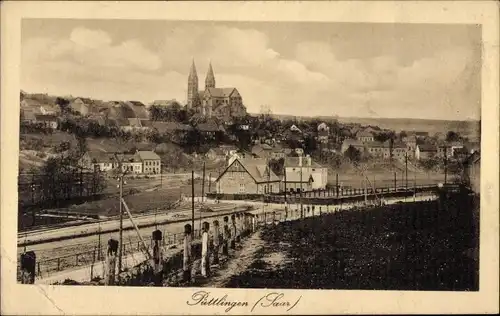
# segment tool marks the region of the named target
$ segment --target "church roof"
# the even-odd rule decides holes
[[[237,89],[233,87],[231,88],[209,88],[207,89],[211,96],[216,97],[228,97]]]

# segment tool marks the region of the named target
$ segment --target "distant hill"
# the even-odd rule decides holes
[[[284,120],[290,119],[307,120],[317,119],[325,121],[330,121],[337,120],[341,123],[347,124],[357,123],[366,126],[377,126],[384,129],[390,129],[399,132],[403,130],[408,131],[424,131],[432,135],[436,133],[441,133],[445,134],[449,131],[452,130],[461,134],[462,135],[474,138],[480,138],[480,121],[470,120],[466,121],[448,120],[418,119],[406,118],[372,118],[350,117],[319,116],[313,117],[298,116],[282,114],[272,114],[271,116],[277,119]],[[255,116],[259,114],[251,114]]]

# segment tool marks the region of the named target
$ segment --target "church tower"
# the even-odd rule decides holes
[[[205,90],[207,90],[209,88],[215,88],[215,83],[216,85],[215,78],[212,67],[211,62],[210,61],[209,67],[206,78],[205,83]]]
[[[190,109],[194,107],[196,107],[198,98],[198,78],[196,70],[196,67],[193,59],[190,71],[188,78],[188,82],[187,101],[187,108]]]

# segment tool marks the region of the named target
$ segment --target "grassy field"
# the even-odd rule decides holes
[[[261,235],[265,245],[254,258],[253,263],[245,272],[232,277],[226,287],[261,288],[340,289],[413,290],[433,290],[478,291],[478,218],[473,216],[478,208],[468,197],[443,202],[440,207],[439,202],[422,202],[410,204],[403,204],[363,211],[345,211],[297,221],[282,223],[276,226],[266,228]]]

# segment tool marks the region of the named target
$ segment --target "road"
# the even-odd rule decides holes
[[[37,261],[88,251],[92,251],[98,244],[100,238],[102,249],[105,249],[107,242],[110,238],[119,239],[119,232],[104,232],[119,228],[119,220],[113,220],[104,222],[87,224],[74,227],[67,227],[53,230],[38,232],[32,232],[25,237],[21,235],[18,238],[18,254],[22,253],[24,250],[22,243],[28,241],[40,241],[74,235],[90,233],[96,233],[89,236],[79,237],[57,241],[49,241],[34,245],[30,245],[26,247],[26,251],[35,251],[37,257]],[[184,224],[191,221],[191,209],[186,205],[173,212],[167,214],[157,215],[153,214],[134,218],[134,222],[138,225],[152,224],[164,222],[156,227],[144,227],[140,228],[142,238],[148,238],[156,228],[168,234],[182,233]],[[227,203],[222,203],[215,205],[208,205],[215,212],[205,213],[200,213],[197,208],[195,214],[196,220],[194,229],[198,229],[200,214],[202,218],[219,214],[235,211],[237,204]],[[124,243],[129,242],[137,242],[139,239],[135,230],[123,230]],[[124,222],[124,229],[134,227],[126,215]],[[171,223],[168,221],[176,221],[186,219],[186,221]]]

